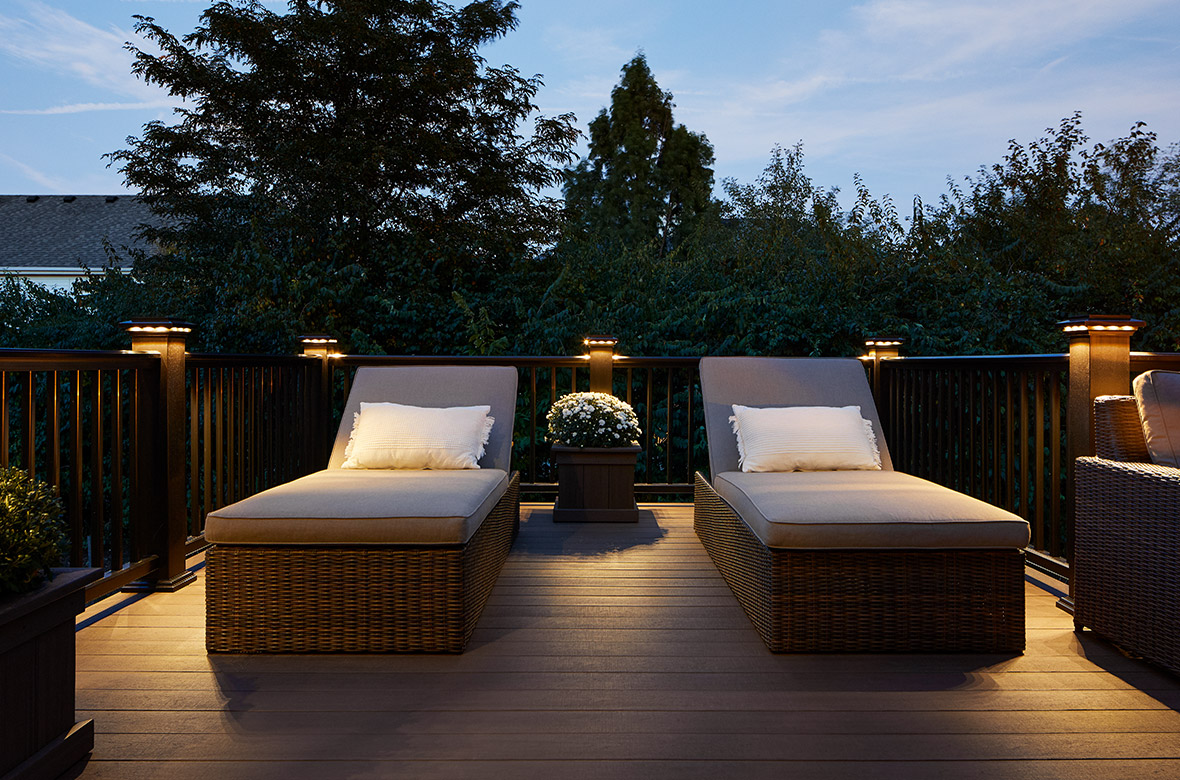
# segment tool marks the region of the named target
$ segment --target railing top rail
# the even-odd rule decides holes
[[[331,357],[335,365],[346,366],[415,365],[447,364],[472,365],[509,365],[519,367],[538,366],[553,367],[588,367],[588,356],[517,356],[513,355],[493,356],[378,355],[337,355]],[[615,356],[613,365],[617,368],[694,368],[699,364],[700,357],[668,356],[647,357],[643,356]]]
[[[644,367],[649,365],[663,367],[697,367],[701,359],[699,356],[665,356],[653,357],[631,356],[615,356],[615,367]]]
[[[1133,366],[1157,366],[1162,365],[1172,367],[1180,367],[1180,353],[1162,353],[1140,352],[1132,352],[1130,356],[1130,361]]]
[[[310,360],[317,359],[312,357],[303,355],[240,354],[202,353],[186,353],[186,365],[201,368],[235,366],[269,366],[273,367],[290,366],[295,367],[308,365]]]
[[[474,356],[418,355],[332,355],[331,359],[333,364],[343,366],[433,365],[441,364],[446,365],[506,365],[517,366],[540,365],[549,366],[556,365],[564,367],[589,365],[586,357],[574,356]]]
[[[158,355],[125,351],[66,350],[4,348],[0,350],[0,371],[102,370],[125,369],[138,369],[153,366],[158,363]]]
[[[1068,366],[1068,354],[1056,354],[994,355],[970,356],[931,356],[886,358],[882,360],[882,364],[886,364],[892,369],[917,369],[937,367],[955,368],[960,367],[1001,367],[1005,365],[1012,365],[1029,368],[1040,366],[1063,368]]]

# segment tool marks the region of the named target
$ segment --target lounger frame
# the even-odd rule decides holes
[[[512,473],[507,490],[466,545],[313,546],[309,545],[213,545],[206,554],[206,645],[209,652],[242,653],[376,653],[404,652],[461,653],[470,639],[519,528],[519,472]]]
[[[695,477],[694,530],[770,651],[776,652],[953,652],[1006,653],[1023,651],[1025,644],[1023,553],[1019,549],[953,550],[852,549],[820,550],[767,547],[699,472]]]

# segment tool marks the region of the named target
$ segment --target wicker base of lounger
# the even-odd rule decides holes
[[[506,492],[467,544],[450,546],[368,546],[346,547],[213,545],[206,557],[206,645],[209,652],[254,653],[378,653],[411,652],[460,653],[468,642],[509,551],[519,523],[519,473],[513,474]]]
[[[1025,648],[1023,554],[1018,550],[802,550],[768,548],[698,473],[695,484],[694,525],[697,535],[771,652],[1019,652]]]

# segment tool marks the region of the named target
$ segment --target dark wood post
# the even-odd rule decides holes
[[[590,388],[591,392],[613,393],[613,373],[614,351],[618,341],[617,337],[597,335],[585,337],[584,344],[589,350]]]
[[[159,385],[156,409],[148,398],[145,405],[154,419],[139,420],[139,445],[144,465],[138,476],[139,492],[135,497],[136,503],[147,502],[147,507],[140,506],[136,513],[141,523],[146,521],[146,526],[140,529],[145,546],[141,554],[152,552],[157,556],[157,574],[154,582],[139,581],[126,587],[130,590],[152,589],[166,591],[176,591],[197,579],[186,567],[186,548],[188,540],[185,462],[186,400],[185,342],[194,325],[178,320],[134,320],[121,323],[131,336],[133,351],[159,354]]]
[[[1058,323],[1069,340],[1069,370],[1066,430],[1067,452],[1067,493],[1066,497],[1068,537],[1066,547],[1066,559],[1072,561],[1072,542],[1074,518],[1074,466],[1076,458],[1094,454],[1093,399],[1103,395],[1127,395],[1130,391],[1130,339],[1134,332],[1144,325],[1143,321],[1120,315],[1084,315]],[[1073,613],[1071,572],[1070,597],[1060,599],[1057,605],[1068,612]]]
[[[325,334],[308,334],[300,337],[304,356],[316,359],[319,363],[309,380],[305,413],[305,432],[308,449],[308,461],[306,470],[310,472],[324,467],[330,454],[332,444],[331,427],[331,366],[329,358],[332,349],[337,343],[337,339]]]

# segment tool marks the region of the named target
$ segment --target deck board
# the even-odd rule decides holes
[[[400,778],[770,778],[1066,778],[1073,780],[1180,776],[1180,680],[1129,657],[1094,636],[1073,634],[1071,621],[1047,591],[1027,582],[1028,646],[1025,655],[772,655],[764,647],[693,534],[690,508],[649,506],[636,525],[554,525],[545,508],[525,507],[521,533],[467,652],[460,656],[208,656],[203,647],[203,578],[178,593],[120,597],[97,604],[79,618],[77,679],[79,716],[95,718],[94,756],[75,776],[91,779],[375,777]]]

